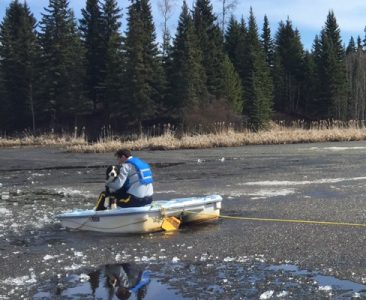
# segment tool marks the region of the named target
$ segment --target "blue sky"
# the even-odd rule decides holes
[[[343,42],[346,46],[351,36],[355,38],[359,35],[364,39],[364,30],[366,23],[366,0],[350,0],[348,3],[343,0],[319,0],[315,1],[305,0],[237,0],[236,8],[232,12],[239,21],[243,15],[246,19],[250,8],[252,7],[258,23],[258,28],[262,27],[264,14],[266,14],[271,24],[272,36],[277,30],[278,24],[281,20],[285,21],[288,17],[292,22],[294,27],[298,29],[300,33],[302,41],[306,49],[311,49],[315,35],[319,33],[325,22],[329,10],[333,10],[341,30]],[[48,4],[48,0],[28,0],[27,2],[38,21],[44,9]],[[153,12],[157,35],[161,35],[162,28],[161,13],[159,13],[158,4],[161,0],[150,0]],[[177,21],[183,0],[171,0],[176,4],[169,22],[169,27],[173,35],[177,25]],[[80,18],[80,11],[85,5],[85,0],[69,0],[70,5],[74,10],[76,17]],[[6,8],[12,0],[0,0],[0,19],[2,20]],[[215,13],[220,14],[222,1],[218,0],[211,0]],[[119,5],[123,10],[125,16],[127,11],[126,7],[131,3],[127,0],[118,0]],[[188,5],[192,6],[195,0],[187,0]]]

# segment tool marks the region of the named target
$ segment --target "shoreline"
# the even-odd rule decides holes
[[[65,148],[67,152],[76,153],[100,153],[113,152],[120,148],[128,148],[132,150],[168,150],[191,149],[202,149],[222,147],[237,147],[249,145],[272,145],[328,142],[357,141],[366,140],[366,128],[340,128],[318,129],[308,129],[283,127],[281,128],[274,128],[257,132],[245,131],[236,131],[232,129],[222,130],[214,133],[202,134],[185,134],[179,138],[172,131],[168,131],[160,136],[148,136],[144,135],[134,140],[125,141],[119,136],[113,136],[98,140],[97,142],[89,143],[82,137],[47,135],[36,137],[28,136],[25,138],[0,138],[0,148],[19,147],[38,146],[51,147],[55,146]]]

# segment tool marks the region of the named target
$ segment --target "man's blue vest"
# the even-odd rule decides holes
[[[135,168],[138,174],[140,183],[143,184],[149,184],[153,182],[152,173],[150,166],[147,163],[140,159],[136,157],[133,157],[128,159],[124,162],[132,164]]]

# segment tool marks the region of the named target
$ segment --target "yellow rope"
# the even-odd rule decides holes
[[[343,226],[364,227],[366,227],[366,224],[358,223],[337,222],[333,221],[318,221],[312,220],[290,219],[282,219],[268,218],[246,217],[245,217],[222,215],[216,216],[218,215],[204,214],[208,216],[213,216],[225,219],[241,220],[250,221],[276,222],[291,223],[313,224],[314,225],[324,225]],[[197,213],[190,211],[186,210],[185,213]]]
[[[343,222],[325,221],[321,221],[294,219],[282,219],[266,218],[246,217],[240,217],[230,216],[220,215],[220,218],[231,219],[243,220],[252,221],[276,222],[295,223],[313,224],[316,225],[328,225],[347,226],[362,227],[366,227],[366,224],[352,223]]]

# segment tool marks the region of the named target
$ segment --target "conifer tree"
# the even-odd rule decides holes
[[[352,35],[349,41],[348,45],[346,49],[346,53],[347,55],[352,53],[356,52],[356,45],[353,37]]]
[[[366,56],[361,50],[356,52],[347,54],[346,59],[345,57],[347,76],[347,82],[349,86],[349,92],[350,90],[348,105],[348,119],[357,120],[365,120],[366,114],[366,88],[365,84],[366,72]]]
[[[186,118],[189,113],[198,109],[200,105],[207,96],[205,73],[203,66],[203,58],[201,50],[198,43],[198,40],[192,18],[189,12],[186,1],[184,1],[178,23],[177,31],[173,43],[172,51],[171,55],[172,59],[168,74],[170,90],[169,105],[170,110],[174,112],[173,116],[178,122],[184,126],[186,125]]]
[[[83,93],[84,66],[83,61],[84,56],[79,34],[73,12],[69,7],[68,1],[64,0],[49,0],[48,6],[45,10],[40,23],[41,28],[40,41],[42,48],[42,72],[41,76],[42,84],[42,108],[45,119],[53,129],[57,125],[75,125],[75,120],[79,114],[90,111],[90,108],[86,102]]]
[[[213,12],[212,6],[209,0],[196,0],[193,12],[193,19],[198,37],[200,49],[203,54],[203,64],[205,69],[207,81],[207,89],[210,94],[218,98],[223,97],[224,83],[223,63],[224,61],[223,35],[217,23],[217,19]]]
[[[324,28],[321,32],[320,43],[320,58],[318,68],[318,73],[320,85],[321,86],[318,110],[321,116],[319,117],[340,120],[345,120],[347,117],[347,82],[345,66],[345,51],[343,47],[339,28],[334,14],[331,10],[328,15]]]
[[[252,9],[250,9],[250,13],[248,25],[248,30],[246,42],[247,46],[247,71],[243,79],[243,83],[246,102],[246,111],[249,117],[251,127],[253,130],[257,130],[266,126],[270,119],[272,111],[272,87],[273,89],[269,68],[265,59],[265,55],[259,39],[258,29]]]
[[[22,4],[15,0],[8,7],[4,18],[0,26],[0,46],[1,68],[0,80],[3,88],[0,103],[0,124],[3,129],[12,130],[17,130],[27,128],[35,129],[35,109],[34,100],[35,64],[37,56],[38,48],[36,41],[36,21],[29,9],[26,3]]]
[[[142,123],[146,121],[151,120],[156,116],[157,108],[162,102],[162,96],[164,93],[164,76],[157,45],[155,41],[156,40],[155,29],[152,18],[150,4],[148,0],[132,0],[128,10],[127,28],[126,37],[124,45],[125,59],[126,63],[125,68],[124,79],[125,83],[124,94],[128,106],[126,112],[133,117],[132,119],[142,133]]]
[[[80,29],[82,38],[82,42],[85,49],[85,68],[86,72],[85,81],[86,96],[93,102],[93,111],[97,112],[97,107],[102,101],[100,98],[102,97],[101,93],[105,64],[105,55],[103,39],[104,37],[102,16],[98,0],[87,0],[85,8],[81,10],[82,18],[80,21]]]
[[[356,50],[359,51],[363,51],[362,41],[360,36],[358,36],[357,41]]]
[[[242,101],[243,109],[242,113],[246,113],[246,105],[247,101],[245,87],[245,82],[247,77],[248,79],[250,72],[249,46],[248,43],[248,30],[244,18],[242,18],[239,25],[239,32],[238,39],[236,47],[234,54],[236,58],[232,61],[235,68],[239,75],[242,85],[243,90],[242,93]]]
[[[225,56],[224,65],[223,63],[225,77],[224,80],[224,93],[226,96],[229,106],[233,112],[241,114],[243,109],[243,94],[242,96],[243,91],[241,81],[239,76],[229,58],[226,54]]]
[[[300,113],[303,106],[303,100],[302,95],[304,78],[303,77],[304,72],[303,68],[304,62],[304,51],[301,42],[299,32],[292,27],[292,22],[288,19],[285,23],[281,22],[278,29],[275,42],[276,46],[275,50],[274,71],[275,96],[274,101],[276,110],[281,112],[292,113]]]
[[[236,101],[229,100],[229,103],[236,103],[232,107],[235,112],[242,114],[243,112],[245,99],[244,96],[243,85],[242,83],[244,79],[247,70],[246,66],[247,60],[246,51],[247,53],[246,42],[247,31],[244,19],[242,19],[240,24],[232,15],[231,17],[228,26],[225,39],[225,47],[227,55],[233,65],[235,73],[237,73],[237,75],[228,76],[234,79],[230,84],[233,89],[231,93],[235,94]],[[226,65],[224,70],[229,72],[230,66]],[[239,81],[239,85],[234,78],[234,77],[238,76]],[[226,88],[226,94],[228,95],[229,90]],[[236,99],[240,95],[241,99]],[[225,65],[229,62],[225,61]],[[237,90],[240,86],[241,90]],[[228,83],[225,83],[226,87]],[[229,98],[233,98],[230,95]]]
[[[122,16],[120,7],[119,8],[116,0],[105,0],[101,10],[103,29],[103,34],[102,36],[104,60],[103,72],[103,76],[101,84],[102,90],[102,98],[104,121],[106,123],[110,122],[111,115],[119,116],[126,105],[123,101],[122,97],[123,83],[123,74],[122,37],[119,31],[121,24],[120,20]]]
[[[262,47],[263,47],[266,58],[267,65],[271,68],[273,68],[274,52],[274,44],[271,36],[271,32],[268,19],[266,15],[264,16],[264,20],[261,38]]]
[[[232,63],[233,63],[236,69],[238,68],[238,61],[237,63],[238,58],[237,55],[239,42],[241,34],[240,26],[239,22],[235,19],[233,15],[231,15],[227,28],[225,35],[225,50]]]
[[[317,98],[318,85],[316,71],[317,70],[314,57],[312,53],[306,50],[304,54],[303,65],[303,75],[302,92],[303,90],[302,97],[301,114],[305,117],[309,119],[313,118],[314,111],[316,111],[316,106],[313,105]]]

